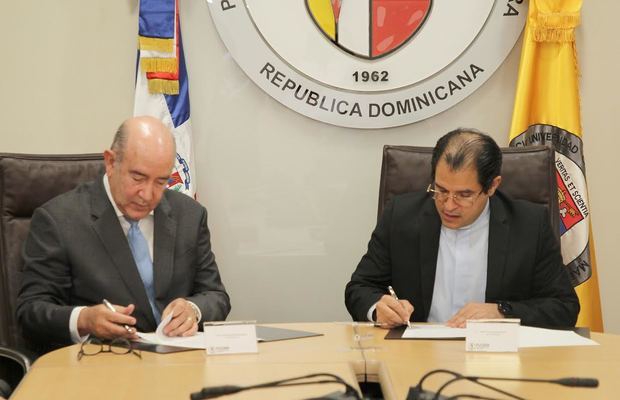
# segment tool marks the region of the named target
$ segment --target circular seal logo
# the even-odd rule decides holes
[[[268,94],[287,107],[313,119],[340,126],[358,128],[379,128],[405,125],[436,115],[463,100],[484,83],[501,64],[516,42],[524,26],[527,9],[522,0],[478,0],[474,2],[425,0],[214,0],[208,2],[212,18],[221,37],[234,59],[249,77]]]
[[[419,29],[424,22],[430,10],[431,0],[409,1],[350,1],[334,0],[330,1],[312,0],[305,0],[308,11],[316,25],[327,38],[340,48],[356,56],[369,59],[376,59],[391,53],[407,42]]]

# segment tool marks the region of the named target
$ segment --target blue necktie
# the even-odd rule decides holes
[[[130,228],[127,235],[128,242],[140,275],[142,281],[157,324],[159,324],[161,318],[161,314],[156,305],[155,300],[155,293],[153,273],[153,266],[147,242],[140,229],[137,221],[127,219],[130,224]]]

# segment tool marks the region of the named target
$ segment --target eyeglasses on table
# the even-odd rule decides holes
[[[141,359],[141,351],[134,348],[132,342],[124,338],[117,338],[110,341],[106,341],[96,338],[89,338],[81,344],[80,350],[77,356],[78,361],[85,356],[93,356],[102,353],[111,353],[117,355],[123,355],[131,353]]]

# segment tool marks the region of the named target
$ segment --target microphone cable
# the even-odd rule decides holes
[[[452,396],[446,399],[441,393],[446,387],[455,382],[465,380],[472,382],[491,390],[516,400],[526,400],[521,397],[508,392],[486,383],[479,381],[482,380],[524,382],[543,383],[551,383],[571,387],[581,387],[596,388],[599,384],[598,380],[593,378],[574,378],[576,377],[553,379],[519,378],[485,377],[481,376],[468,376],[452,371],[444,369],[437,369],[426,373],[415,387],[411,387],[406,400],[440,400],[444,399],[449,400],[461,398],[465,398],[484,399],[489,400],[490,398],[477,395],[467,394],[463,394]],[[427,378],[438,373],[445,373],[454,376],[446,382],[434,393],[423,390],[422,385]]]
[[[470,381],[494,391],[516,400],[526,400],[526,399],[503,390],[495,387],[491,385],[478,381],[478,379],[485,379],[480,377],[472,377],[460,375],[456,377],[449,380],[441,386],[437,391],[433,399],[433,400],[437,400],[441,399],[441,393],[446,387],[455,382],[462,380],[466,380]],[[516,380],[521,381],[518,379],[513,379],[509,378],[505,380]],[[452,396],[452,398],[456,397],[457,398],[461,396]],[[501,378],[497,380],[502,380]]]
[[[211,399],[244,391],[258,389],[282,387],[321,384],[327,384],[338,383],[344,385],[346,390],[344,394],[345,397],[357,400],[362,400],[356,389],[337,375],[326,373],[317,373],[291,378],[246,386],[226,385],[220,386],[206,387],[197,392],[191,393],[190,400],[198,400]],[[314,379],[316,378],[329,378],[327,379]]]
[[[524,378],[484,377],[480,376],[463,376],[451,379],[439,388],[436,395],[436,399],[439,399],[442,391],[445,387],[454,382],[460,380],[467,380],[517,400],[525,400],[524,398],[505,391],[493,386],[480,381],[480,380],[501,381],[505,381],[531,383],[550,383],[570,387],[579,387],[596,388],[599,384],[598,380],[593,378],[579,378],[573,377],[554,379]],[[462,396],[453,396],[448,399],[458,398]]]

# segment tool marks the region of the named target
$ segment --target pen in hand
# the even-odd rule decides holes
[[[389,288],[388,289],[389,293],[394,300],[399,301],[399,300],[396,294],[391,285],[387,287]],[[409,320],[407,320],[406,323],[409,329],[410,327],[411,329],[411,324]]]
[[[106,308],[113,312],[117,312],[113,306],[107,299],[103,299],[102,301]],[[133,334],[134,333],[132,329],[132,328],[125,324],[123,324],[124,328],[131,334]]]

